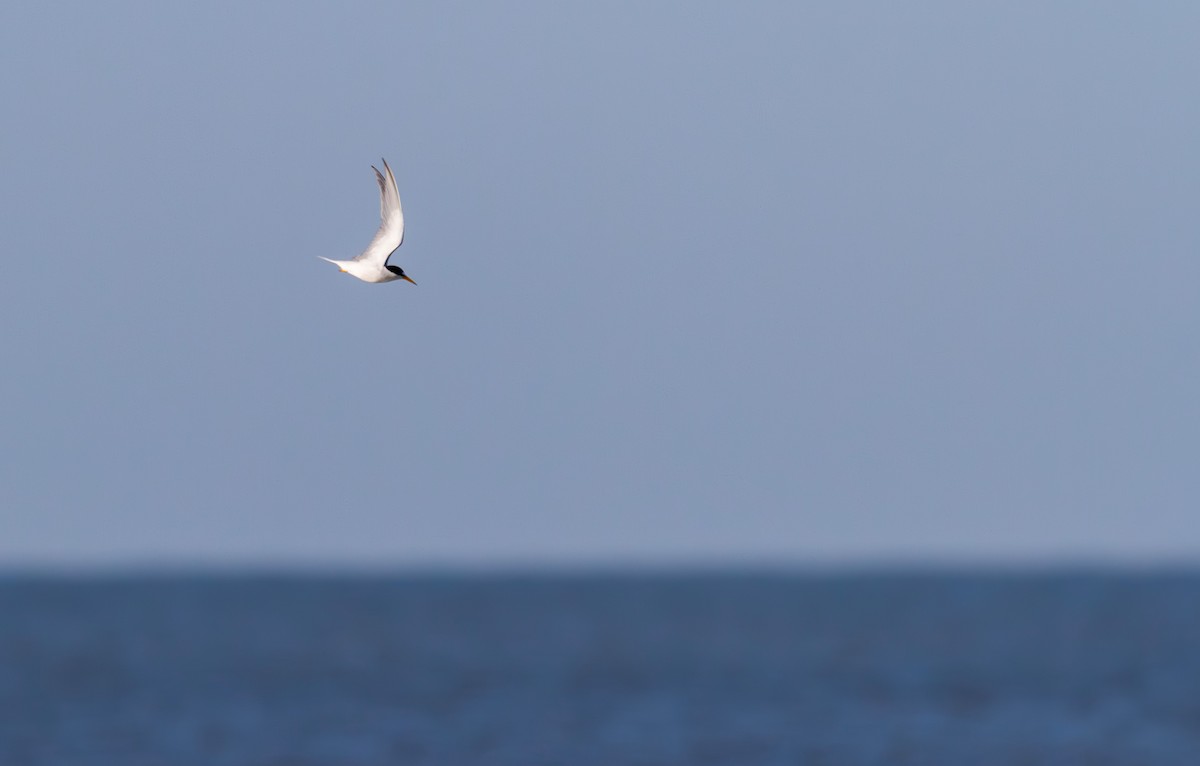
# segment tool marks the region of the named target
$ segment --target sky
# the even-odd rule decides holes
[[[0,11],[0,324],[0,566],[313,566],[324,567],[828,564],[931,562],[1195,561],[1200,558],[1200,361],[1196,328],[1200,323],[1200,143],[1200,7],[1193,3],[719,3],[12,3]],[[407,221],[405,244],[393,257],[417,283],[362,284],[316,258],[355,256],[379,224],[372,166],[385,156],[395,171]]]

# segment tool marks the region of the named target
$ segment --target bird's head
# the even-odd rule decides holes
[[[390,271],[395,274],[401,279],[416,285],[415,281],[414,281],[404,273],[403,269],[397,266],[396,266],[387,263],[386,268]]]

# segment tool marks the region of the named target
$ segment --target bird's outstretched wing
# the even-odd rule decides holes
[[[380,190],[381,224],[374,237],[366,249],[352,260],[377,264],[382,268],[391,253],[402,244],[404,233],[403,213],[394,176],[385,159],[383,174],[372,165]]]

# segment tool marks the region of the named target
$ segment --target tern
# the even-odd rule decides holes
[[[403,244],[404,224],[402,209],[394,176],[387,162],[383,160],[386,176],[373,166],[380,192],[381,223],[374,237],[364,251],[351,260],[336,260],[319,256],[318,257],[339,267],[340,271],[347,273],[365,282],[380,283],[401,280],[416,284],[399,266],[388,264],[389,257]]]

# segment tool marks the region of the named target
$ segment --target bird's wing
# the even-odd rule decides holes
[[[404,223],[402,209],[394,176],[385,159],[383,160],[385,174],[372,166],[376,176],[380,191],[381,224],[373,239],[365,250],[352,260],[378,264],[382,268],[391,253],[402,244],[404,232]]]

